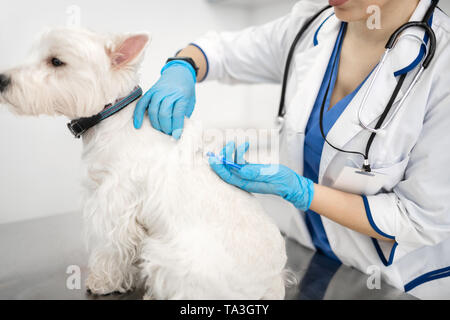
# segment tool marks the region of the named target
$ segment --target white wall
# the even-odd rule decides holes
[[[238,1],[213,4],[204,0],[165,0],[137,1],[99,0],[95,1],[81,0],[43,0],[39,1],[17,0],[2,6],[0,13],[0,39],[2,44],[0,54],[0,71],[22,63],[36,34],[46,26],[65,25],[69,17],[65,10],[72,5],[77,5],[81,10],[81,25],[93,30],[103,32],[128,32],[146,30],[153,34],[153,40],[142,69],[142,84],[145,90],[157,79],[164,60],[178,49],[210,29],[221,30],[238,30],[260,20],[263,10],[256,10],[255,5],[268,5],[276,3],[261,20],[268,21],[289,10],[284,4],[294,0],[266,0],[260,3],[254,0],[244,6]],[[19,118],[11,114],[2,106],[0,112],[0,223],[22,220],[75,211],[80,211],[80,179],[83,169],[80,159],[81,143],[70,135],[65,126],[67,120],[62,117]],[[262,109],[274,107],[266,103],[265,89],[245,86],[225,86],[215,83],[205,83],[197,89],[198,101],[195,114],[209,127],[265,127],[272,123],[273,116]],[[281,4],[282,9],[276,10],[277,4]]]
[[[251,86],[249,88],[249,112],[253,115],[252,120],[250,125],[254,127],[273,128],[275,124],[275,118],[278,112],[281,87],[280,85],[272,84],[263,84],[265,85]],[[259,5],[259,0],[252,0],[252,6],[250,9],[250,25],[260,25],[268,22],[274,19],[285,15],[290,12],[297,0],[271,1],[265,1],[263,5]]]

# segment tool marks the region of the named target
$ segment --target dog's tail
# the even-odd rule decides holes
[[[297,275],[291,270],[287,268],[286,267],[283,271],[282,275],[284,282],[286,288],[295,287],[299,285],[299,279]]]

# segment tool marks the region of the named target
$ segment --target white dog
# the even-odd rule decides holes
[[[147,120],[141,130],[135,130],[131,123],[136,101],[119,112],[102,121],[83,134],[84,156],[88,172],[84,214],[90,233],[95,239],[95,245],[89,261],[89,274],[85,285],[94,294],[125,292],[136,287],[139,279],[145,279],[146,297],[156,299],[283,299],[285,292],[285,243],[278,229],[268,218],[257,200],[250,194],[225,183],[213,172],[204,160],[204,152],[195,146],[201,145],[201,131],[187,119],[183,137],[178,141],[152,128]],[[106,105],[126,96],[139,84],[137,71],[149,38],[147,34],[124,35],[112,37],[103,36],[86,31],[62,28],[47,31],[40,39],[28,64],[7,71],[0,75],[0,102],[8,104],[14,113],[29,115],[64,115],[71,119],[92,116],[102,111]],[[191,164],[180,162],[180,154],[192,159]]]

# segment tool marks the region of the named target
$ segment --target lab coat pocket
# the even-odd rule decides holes
[[[374,195],[380,192],[385,191],[390,192],[394,186],[398,184],[402,179],[410,157],[407,157],[401,161],[390,166],[382,167],[372,167],[372,172],[368,173],[360,171],[361,165],[358,166],[348,158],[347,162],[340,172],[336,179],[332,182],[331,186],[336,189],[346,192],[355,193],[355,194]]]
[[[389,166],[385,166],[377,167],[376,165],[372,167],[372,172],[382,174],[384,178],[381,190],[382,189],[387,192],[390,192],[404,177],[405,171],[409,162],[409,156],[407,156],[399,162],[393,164]]]

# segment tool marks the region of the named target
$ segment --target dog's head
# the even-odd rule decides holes
[[[149,35],[145,33],[129,35],[104,36],[80,29],[61,28],[45,31],[33,48],[28,62],[16,68],[0,73],[0,101],[9,105],[12,111],[18,114],[36,115],[43,114],[61,114],[71,118],[86,117],[100,112],[106,103],[112,102],[120,96],[126,95],[138,82],[137,70],[143,57],[144,50],[149,42]]]

